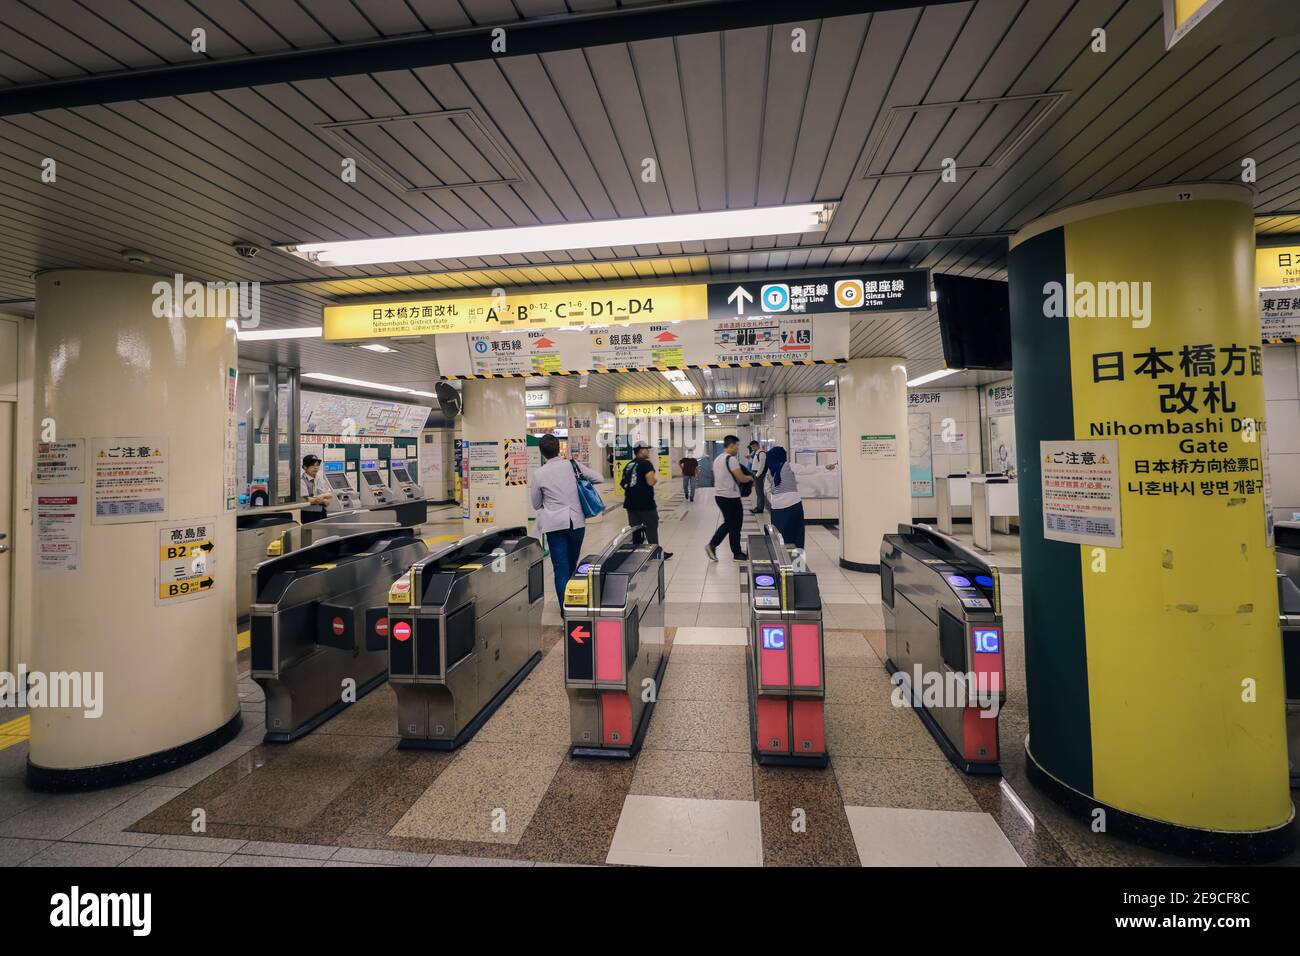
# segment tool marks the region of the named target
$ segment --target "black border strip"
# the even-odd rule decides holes
[[[65,769],[43,767],[32,762],[29,755],[26,767],[26,783],[29,788],[40,792],[59,793],[100,789],[132,782],[161,774],[186,765],[217,750],[235,738],[242,728],[242,712],[239,708],[226,723],[202,737],[163,751],[121,762],[90,767]]]
[[[1034,785],[1086,824],[1091,824],[1095,810],[1102,809],[1105,813],[1106,832],[1146,848],[1190,858],[1237,864],[1268,863],[1292,853],[1296,847],[1295,816],[1280,827],[1269,830],[1241,832],[1215,831],[1186,827],[1133,814],[1089,797],[1053,776],[1039,765],[1031,752],[1027,737],[1025,751],[1025,765],[1028,778]]]

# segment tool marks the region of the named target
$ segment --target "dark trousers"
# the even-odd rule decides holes
[[[781,535],[787,545],[801,548],[805,548],[805,520],[803,506],[801,502],[790,507],[772,510],[771,516],[773,525]]]
[[[647,510],[639,510],[627,509],[628,526],[644,525],[647,541],[652,544],[658,544],[658,518],[657,507]]]
[[[758,474],[754,476],[754,493],[756,497],[755,505],[753,510],[757,513],[763,511],[766,506],[764,479],[766,473],[765,469]]]
[[[580,557],[585,528],[571,528],[566,530],[547,532],[546,537],[553,568],[555,589],[558,603],[563,607],[563,595],[566,584],[574,572]]]
[[[709,543],[710,547],[716,549],[724,537],[729,538],[733,558],[744,558],[740,543],[741,529],[743,521],[743,498],[721,497],[715,495],[714,500],[722,514],[723,523],[715,532]]]

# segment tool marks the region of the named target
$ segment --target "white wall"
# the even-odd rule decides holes
[[[1266,400],[1266,419],[1270,458],[1271,502],[1276,520],[1292,520],[1294,515],[1300,512],[1300,347],[1293,345],[1265,345],[1263,349],[1263,363]]]

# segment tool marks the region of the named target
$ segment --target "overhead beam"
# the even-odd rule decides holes
[[[973,2],[967,0],[760,0],[688,0],[678,3],[629,7],[586,14],[568,14],[326,47],[115,72],[11,87],[0,92],[0,116],[319,79],[373,73],[575,49],[899,9]],[[493,52],[493,30],[505,29],[505,53]]]

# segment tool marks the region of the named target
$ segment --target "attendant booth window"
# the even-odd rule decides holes
[[[300,396],[298,370],[287,366],[269,365],[241,360],[237,393],[240,447],[238,468],[241,476],[240,508],[249,508],[286,504],[298,498]]]

